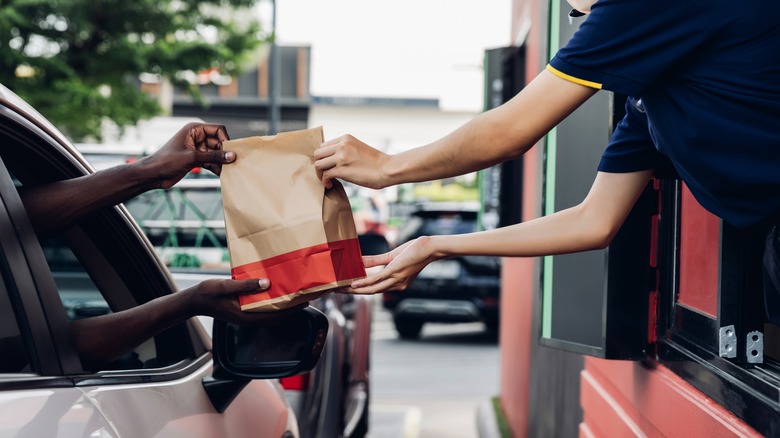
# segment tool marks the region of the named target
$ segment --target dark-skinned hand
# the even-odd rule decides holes
[[[289,317],[290,314],[306,307],[307,303],[288,309],[271,312],[247,312],[241,310],[238,298],[239,295],[247,295],[261,292],[269,287],[270,283],[266,279],[232,280],[210,279],[182,291],[180,293],[189,295],[190,303],[195,314],[208,316],[228,322],[240,325],[249,325],[265,323]]]
[[[198,123],[193,122],[184,126],[157,151],[153,154],[140,161],[150,169],[159,181],[158,188],[170,188],[185,176],[193,168],[202,167],[219,176],[222,164],[233,162],[236,157],[235,152],[222,150],[222,143],[230,139],[225,128],[221,125]]]

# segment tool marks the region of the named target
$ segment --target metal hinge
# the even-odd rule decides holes
[[[719,352],[720,357],[729,358],[736,358],[737,354],[737,338],[734,325],[719,328]]]
[[[749,363],[763,363],[763,333],[759,331],[754,331],[747,334],[746,341],[746,361]]]

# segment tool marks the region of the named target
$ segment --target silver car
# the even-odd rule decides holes
[[[18,194],[18,187],[85,175],[92,171],[90,165],[50,123],[5,87],[0,86],[0,437],[244,437],[299,437],[298,420],[276,379],[314,367],[326,335],[327,323],[323,315],[317,329],[297,339],[283,339],[272,328],[256,335],[277,351],[251,351],[254,362],[242,365],[234,352],[246,347],[230,345],[232,339],[246,338],[239,328],[215,324],[215,331],[223,334],[213,341],[197,318],[185,321],[148,340],[125,356],[98,370],[85,369],[76,353],[68,321],[125,309],[175,291],[174,279],[123,205],[104,210],[88,218],[56,238],[39,241],[30,224]],[[297,348],[308,357],[306,366],[291,366],[295,361],[278,357],[288,341],[298,343]],[[261,376],[269,380],[252,380]]]

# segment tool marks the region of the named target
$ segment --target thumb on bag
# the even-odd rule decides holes
[[[215,150],[211,151],[195,151],[195,164],[199,166],[204,166],[210,164],[217,164],[217,165],[234,162],[236,158],[236,153],[232,151]]]
[[[228,164],[234,162],[236,158],[235,152],[229,151],[216,150],[214,151],[195,151],[195,162],[193,167],[201,167],[210,171],[220,177],[223,164]]]

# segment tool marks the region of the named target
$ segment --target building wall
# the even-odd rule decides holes
[[[627,437],[636,436],[659,437],[760,437],[758,433],[732,414],[694,388],[664,366],[648,367],[638,362],[610,361],[594,358],[585,358],[585,368],[581,375],[581,391],[580,398],[584,413],[584,419],[579,428],[579,437]]]
[[[538,339],[533,332],[534,296],[538,295],[539,260],[535,258],[510,258],[504,260],[502,272],[502,295],[500,339],[501,357],[501,405],[510,429],[516,437],[528,436],[530,406],[529,402],[531,366],[530,354]],[[525,0],[513,0],[511,41],[507,44],[526,44],[526,81],[530,81],[545,66],[546,40],[546,6],[539,1]],[[540,144],[525,154],[523,172],[523,221],[541,216],[542,171],[543,155]]]
[[[396,153],[429,143],[442,137],[474,117],[478,113],[466,112],[442,112],[437,105],[421,106],[362,106],[340,105],[321,105],[313,104],[310,109],[309,126],[323,126],[326,140],[346,134],[352,135],[364,142],[385,152]]]

